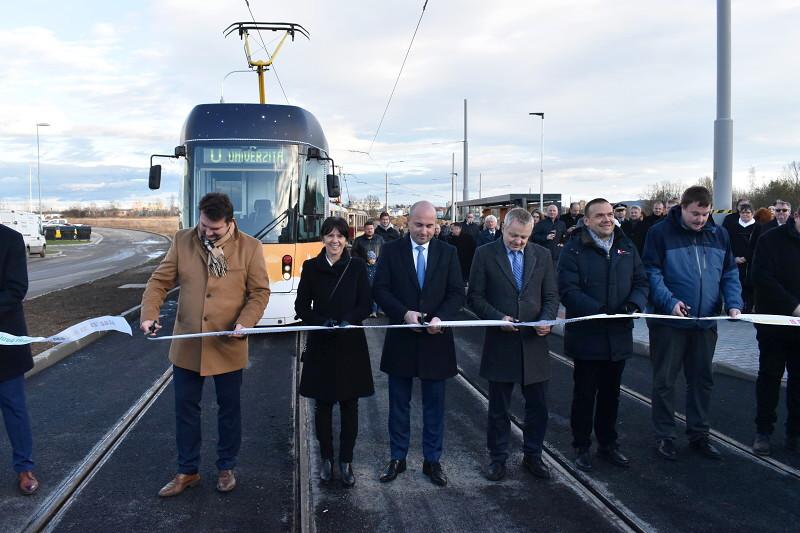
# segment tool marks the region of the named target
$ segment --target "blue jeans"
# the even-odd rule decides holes
[[[388,426],[390,438],[391,459],[396,460],[405,459],[408,451],[410,438],[410,405],[413,383],[413,378],[388,375],[390,405]],[[421,380],[423,407],[423,455],[425,460],[431,462],[438,462],[442,453],[444,424],[445,380]]]
[[[178,473],[187,474],[198,473],[202,438],[201,433],[201,406],[202,390],[205,377],[193,371],[174,366],[173,383],[175,394],[176,428],[176,441],[178,453]],[[214,380],[218,407],[218,441],[217,452],[218,458],[216,464],[218,470],[232,469],[236,466],[237,458],[241,443],[241,424],[240,391],[242,380],[242,370],[213,376]]]
[[[25,381],[24,374],[14,378],[0,382],[0,407],[2,411],[5,426],[13,452],[13,466],[16,473],[33,470],[34,464],[32,457],[32,437],[29,418],[26,405],[25,390]]]

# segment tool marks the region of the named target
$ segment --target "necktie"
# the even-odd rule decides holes
[[[512,253],[512,270],[518,291],[521,291],[522,287],[522,277],[523,273],[522,262],[522,252],[516,251]]]
[[[425,269],[426,267],[424,253],[424,246],[420,245],[416,247],[417,253],[416,269],[417,273],[417,277],[420,288],[423,288],[425,276]]]

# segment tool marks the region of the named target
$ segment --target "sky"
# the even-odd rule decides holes
[[[539,190],[540,154],[546,193],[561,193],[566,201],[604,196],[611,201],[641,197],[649,185],[666,180],[689,185],[713,172],[713,125],[716,109],[716,2],[709,0],[644,1],[640,0],[429,0],[408,60],[378,136],[372,141],[425,0],[279,0],[248,0],[256,20],[301,23],[312,36],[286,43],[267,77],[267,102],[298,105],[315,114],[325,131],[333,157],[346,175],[345,200],[384,194],[384,175],[389,170],[389,204],[427,199],[444,206],[451,197],[451,157],[454,152],[460,200],[463,183],[463,108],[467,98],[470,197],[486,196]],[[188,112],[197,104],[218,102],[225,73],[247,68],[241,41],[234,35],[222,38],[228,23],[252,20],[244,0],[72,1],[30,0],[5,6],[0,31],[0,206],[27,208],[30,190],[37,197],[36,123],[50,123],[39,128],[41,194],[46,208],[61,209],[80,203],[131,205],[135,202],[165,201],[177,194],[181,165],[166,159],[161,190],[153,192],[146,188],[150,153],[171,153]],[[785,163],[800,159],[800,73],[795,56],[800,46],[800,0],[732,1],[732,110],[734,134],[733,186],[747,186],[753,167],[757,183],[779,176]],[[226,79],[223,96],[227,102],[258,102],[255,73],[236,73]],[[263,35],[270,53],[277,44],[276,34]],[[254,39],[254,56],[266,56]],[[545,112],[544,122],[529,112]]]

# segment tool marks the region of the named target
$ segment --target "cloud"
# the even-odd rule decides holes
[[[421,195],[449,199],[451,153],[456,152],[456,171],[463,180],[461,144],[431,145],[463,136],[463,98],[469,99],[469,142],[471,189],[477,191],[477,176],[483,172],[482,193],[537,187],[541,123],[527,113],[545,111],[543,161],[546,189],[577,198],[611,191],[629,200],[652,183],[666,179],[687,182],[711,173],[715,106],[715,8],[713,3],[677,0],[656,8],[636,0],[563,0],[556,2],[441,0],[429,3],[403,74],[370,158],[346,150],[368,150],[420,13],[421,4],[393,0],[380,3],[352,0],[332,3],[302,0],[293,2],[250,2],[256,18],[300,21],[313,37],[287,42],[267,76],[267,101],[285,104],[276,71],[291,103],[314,112],[324,128],[335,159],[354,175],[348,188],[354,197],[382,190],[387,161],[406,160],[390,167],[398,185],[390,185],[390,200],[411,201]],[[251,18],[242,1],[195,2],[190,0],[106,3],[90,0],[79,5],[54,4],[41,14],[25,3],[10,6],[0,30],[0,48],[6,52],[0,67],[0,175],[18,179],[9,183],[8,194],[27,199],[27,167],[36,160],[35,122],[46,121],[53,125],[40,131],[42,175],[48,178],[47,197],[53,201],[102,201],[148,195],[144,185],[150,153],[170,153],[179,138],[182,124],[194,104],[219,101],[223,75],[246,66],[239,36],[221,37],[229,21]],[[793,54],[800,44],[795,28],[800,1],[768,0],[757,3],[733,1],[733,54],[734,176],[741,182],[752,165],[764,176],[777,175],[786,162],[798,158],[800,113],[793,90],[800,81]],[[225,81],[225,101],[256,101],[255,75],[235,74]],[[180,166],[166,166],[163,194],[177,194]],[[257,34],[250,41],[256,56],[264,57]],[[275,34],[263,35],[273,49]]]

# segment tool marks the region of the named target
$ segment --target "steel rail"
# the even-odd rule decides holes
[[[709,435],[722,444],[754,461],[785,475],[800,479],[800,470],[770,457],[759,455],[753,452],[751,448],[745,444],[725,434],[711,428]],[[624,385],[621,385],[620,389],[622,393],[648,407],[652,407],[652,399]],[[549,355],[558,361],[574,369],[574,363],[565,356],[556,353],[551,350]],[[675,417],[684,424],[686,423],[686,416],[676,411]]]
[[[33,514],[23,529],[25,533],[31,532],[50,531],[56,526],[76,497],[86,486],[164,391],[172,380],[173,369],[171,365],[95,445],[85,457],[55,489]]]
[[[594,507],[613,525],[623,532],[647,533],[652,529],[631,512],[618,503],[599,485],[579,471],[575,466],[546,441],[543,447],[543,459],[564,478],[571,482],[568,486],[585,498]],[[457,376],[464,384],[484,401],[488,403],[488,394],[459,367]],[[519,418],[512,414],[510,418],[513,425],[522,432],[524,425]]]

